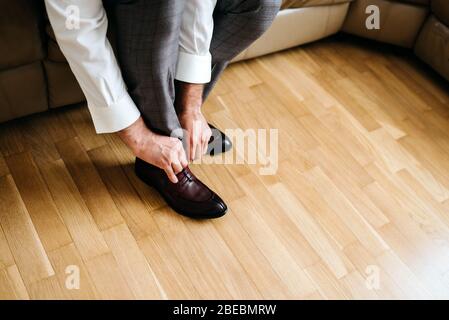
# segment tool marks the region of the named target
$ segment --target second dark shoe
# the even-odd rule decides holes
[[[231,141],[225,134],[215,127],[213,125],[209,124],[210,127],[212,131],[212,135],[209,141],[208,146],[207,154],[212,156],[218,154],[223,153],[229,151],[232,147],[232,143]]]
[[[214,192],[198,179],[193,174],[188,167],[181,172],[177,174],[178,183],[174,184],[169,180],[164,171],[136,157],[135,168],[135,173],[145,183],[155,188],[161,195],[170,207],[178,213],[191,218],[200,219],[209,219],[221,217],[226,213],[227,207],[223,200]]]

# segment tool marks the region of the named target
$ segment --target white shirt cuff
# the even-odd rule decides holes
[[[190,83],[194,83],[198,84],[207,83],[211,81],[211,70],[212,58],[210,53],[204,56],[195,55],[180,51],[178,57],[175,78],[177,80]]]
[[[98,134],[105,133],[110,133],[119,131],[128,127],[136,121],[140,116],[140,112],[127,92],[122,98],[113,105],[105,106],[95,106],[88,104],[88,107],[92,117],[95,129]]]

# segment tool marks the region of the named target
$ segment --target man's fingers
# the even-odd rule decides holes
[[[192,161],[196,159],[198,157],[202,155],[202,137],[203,133],[202,126],[202,122],[199,120],[195,120],[193,124],[193,132],[192,137],[193,141],[192,150],[193,150]]]
[[[202,143],[198,140],[200,140],[200,136],[198,131],[194,131],[191,143],[191,161],[195,160],[200,153],[198,153],[198,149],[199,149],[201,145],[199,144]]]
[[[205,153],[205,145],[204,136],[201,140],[201,148],[200,152],[202,152],[199,154],[204,155]]]
[[[190,148],[189,155],[190,161],[193,161],[195,158],[196,154],[197,142],[196,144],[197,139],[193,139],[192,137],[190,144],[190,146],[189,150]]]
[[[167,176],[172,183],[178,183],[178,180],[176,176],[173,171],[172,167],[168,167],[165,169],[164,170],[167,175]]]
[[[208,144],[210,137],[208,134],[205,134],[203,138],[203,154],[206,154],[207,153],[208,145]]]
[[[189,161],[193,161],[195,159],[195,155],[197,139],[197,135],[195,127],[193,127],[191,134],[190,132],[189,143],[189,152],[188,157],[189,155]]]
[[[200,158],[202,155],[202,142],[199,138],[198,141],[196,148],[196,158]]]
[[[177,174],[183,170],[183,168],[180,162],[178,161],[173,161],[172,164],[172,168],[174,173]]]
[[[181,149],[179,152],[179,160],[182,167],[182,168],[186,168],[188,165],[188,163],[184,149]]]

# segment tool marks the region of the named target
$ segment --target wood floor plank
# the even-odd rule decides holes
[[[375,257],[373,257],[358,241],[345,248],[344,251],[347,256],[355,265],[359,273],[365,277],[368,281],[368,285],[375,290],[378,296],[383,299],[399,299],[404,298],[411,299],[415,298],[412,293],[411,293],[406,290],[402,290],[394,280],[396,279],[392,277],[381,268]]]
[[[350,201],[352,205],[363,217],[369,224],[375,227],[379,227],[389,222],[387,217],[371,202],[369,198],[365,196],[362,190],[363,185],[347,174],[349,167],[342,170],[341,171],[339,163],[344,160],[332,157],[327,151],[321,148],[318,148],[309,152],[309,156],[326,175],[332,181],[338,186],[340,192]],[[368,184],[372,182],[374,178],[370,177],[363,181]],[[332,161],[326,161],[326,159],[335,159]],[[365,173],[367,173],[365,169],[363,169]]]
[[[378,234],[377,232],[362,216],[344,196],[320,168],[316,168],[309,171],[307,175],[308,180],[313,184],[317,191],[324,195],[324,198],[333,209],[341,216],[342,220],[349,224],[348,226],[356,236],[359,241],[374,255],[377,256],[388,249],[387,245]]]
[[[84,300],[94,299],[98,298],[95,287],[87,271],[84,263],[77,249],[73,243],[67,245],[49,252],[49,258],[55,270],[61,290],[65,296],[71,299]],[[79,287],[76,286],[79,282]]]
[[[382,192],[377,197],[382,196],[382,194],[389,194],[390,198],[383,198],[383,205],[385,212],[394,226],[400,229],[400,234],[407,239],[406,241],[412,250],[425,256],[430,255],[426,259],[432,259],[434,266],[445,272],[449,264],[448,260],[446,240],[441,241],[441,237],[446,238],[445,232],[446,228],[435,215],[426,213],[427,208],[422,206],[414,191],[408,194],[407,189],[398,184],[394,176],[389,176],[388,172],[382,171],[377,165],[371,165],[365,168],[376,178],[378,183],[376,192]],[[432,256],[437,252],[438,258]]]
[[[266,223],[255,213],[256,211],[250,199],[244,198],[232,202],[233,211],[240,223],[245,229],[258,247],[271,263],[273,268],[278,274],[291,293],[292,297],[299,299],[313,292],[316,288],[301,268],[295,261],[287,250]]]
[[[262,252],[257,246],[246,231],[240,224],[233,214],[227,214],[221,219],[214,221],[214,226],[231,249],[233,253],[240,262],[248,275],[253,281],[264,299],[289,299],[291,295],[286,284],[281,279],[279,275],[271,268],[270,260],[265,257]]]
[[[368,61],[367,64],[370,69],[375,73],[381,77],[384,81],[389,83],[388,90],[389,90],[404,102],[404,104],[418,111],[426,111],[431,109],[421,98],[420,96],[413,91],[400,80],[394,73],[394,67],[393,72],[387,66],[381,65],[377,63]]]
[[[438,87],[441,85],[435,81],[427,82],[431,78],[426,79],[422,79],[424,78],[415,71],[412,77],[411,74],[406,71],[407,67],[404,68],[402,67],[412,62],[408,59],[404,60],[396,58],[392,58],[393,65],[395,66],[394,69],[390,65],[390,71],[411,90],[421,97],[421,99],[427,103],[431,108],[433,110],[438,110],[437,112],[442,116],[446,117],[449,115],[449,111],[445,105],[445,98],[437,92],[438,89],[434,90],[434,87]],[[431,84],[437,84],[434,86]]]
[[[104,135],[100,135],[96,134],[88,109],[85,103],[81,103],[77,108],[72,108],[67,110],[64,116],[66,117],[67,121],[71,123],[77,134],[77,135],[86,151],[95,148],[105,145],[106,143]]]
[[[136,298],[129,287],[120,270],[115,259],[111,253],[105,253],[105,254],[95,257],[85,263],[91,278],[92,278],[98,293],[101,299],[112,300],[116,299],[125,300],[131,300]]]
[[[91,161],[77,138],[60,141],[56,145],[61,156],[70,174],[95,221],[100,230],[104,230],[123,223],[123,219],[112,198]]]
[[[301,190],[295,194],[309,211],[314,213],[314,217],[319,223],[321,227],[325,229],[327,233],[338,245],[340,249],[341,249],[356,241],[356,237],[344,221],[331,207],[322,197],[322,194],[319,193],[307,179],[304,174],[299,174],[296,158],[292,158],[295,160],[286,162],[280,164],[279,174],[281,177],[281,182],[291,190]],[[314,168],[314,166],[308,166],[302,169],[302,173],[303,173]],[[297,174],[292,174],[292,172],[298,172]]]
[[[15,182],[22,198],[30,215],[37,232],[46,250],[50,251],[73,242],[71,237],[59,214],[48,189],[37,167],[29,153],[20,153],[7,158],[7,162]]]
[[[68,300],[69,298],[66,293],[64,289],[62,288],[58,278],[55,274],[53,276],[45,278],[30,284],[28,290],[29,290],[30,298],[33,300]]]
[[[313,249],[288,216],[284,213],[282,208],[276,202],[267,188],[261,183],[257,176],[252,174],[238,178],[238,181],[248,195],[253,208],[266,224],[270,226],[271,230],[276,236],[299,266],[303,268],[318,262],[320,258]],[[264,199],[263,203],[258,199]]]
[[[398,140],[399,144],[416,158],[422,166],[428,170],[434,177],[438,181],[447,189],[449,188],[449,169],[445,166],[440,166],[439,163],[443,163],[449,160],[449,151],[444,146],[434,143],[435,139],[432,139],[432,135],[427,132],[424,132],[420,130],[416,130],[410,122],[404,120],[407,130],[407,135]]]
[[[416,299],[427,299],[432,296],[428,290],[424,286],[420,285],[419,281],[416,277],[403,263],[395,254],[389,251],[376,258],[382,268],[386,270],[394,280],[401,285],[408,294],[412,296]]]
[[[398,284],[406,287],[412,283],[414,287],[412,291],[417,297],[432,298],[443,298],[448,296],[447,287],[443,280],[443,276],[437,268],[433,265],[428,263],[434,254],[434,252],[415,246],[411,246],[409,242],[394,225],[387,225],[378,230],[393,250],[385,256],[383,269],[388,271],[391,276],[395,278],[394,273],[402,273],[401,269],[405,269],[404,274],[398,274],[398,278],[395,280]],[[398,279],[400,279],[405,283],[401,284]],[[382,267],[382,260],[378,260]]]
[[[132,236],[127,226],[122,224],[103,231],[103,235],[117,262],[118,266],[122,273],[124,278],[134,295],[138,299],[159,299],[164,298],[165,294],[160,286],[159,282],[153,271],[149,266],[144,256],[140,250],[135,240]]]
[[[0,203],[2,203],[2,209],[0,212],[0,224],[3,230],[15,261],[21,273],[25,283],[30,283],[54,275],[54,271],[46,254],[40,239],[37,234],[29,215],[22,200],[11,176],[0,177]]]
[[[2,269],[0,269],[0,299],[3,300],[12,300],[17,299],[17,296],[16,296],[7,276],[6,271]]]
[[[47,114],[42,114],[42,117],[39,117],[38,122],[40,128],[44,127],[50,141],[54,143],[59,142],[57,141],[65,140],[76,137],[77,135],[73,122],[69,120],[66,116],[68,110],[58,109],[53,109]]]
[[[382,160],[391,172],[397,172],[400,170],[408,168],[412,171],[415,176],[438,201],[443,201],[449,198],[449,191],[440,183],[436,180],[434,176],[425,169],[421,165],[416,159],[402,148],[399,143],[383,130],[376,130],[376,132],[372,132],[370,135],[373,140],[373,144],[376,148],[381,156]]]
[[[340,144],[344,145],[346,148],[360,165],[366,165],[372,162],[375,158],[373,153],[374,149],[364,134],[364,130],[360,124],[356,122],[356,120],[349,115],[344,106],[336,106],[326,110],[326,112],[318,115],[314,114],[322,123],[334,133],[334,137],[338,140]]]
[[[208,186],[214,190],[222,192],[226,195],[226,201],[232,201],[245,196],[244,192],[229,172],[225,166],[221,165],[215,165],[211,164],[213,165],[209,165],[198,167],[192,167],[192,171],[196,174],[199,170],[201,173],[197,175],[200,177],[211,177],[208,182]],[[213,179],[214,176],[220,176],[220,180]]]
[[[351,293],[352,299],[361,300],[375,300],[379,298],[375,290],[371,289],[367,284],[366,279],[357,271],[353,271],[340,280],[343,284]]]
[[[13,265],[5,269],[6,273],[9,278],[9,281],[12,289],[17,299],[22,300],[29,300],[30,298],[29,294],[24,283],[21,275],[16,265]]]
[[[13,281],[18,279],[12,279],[7,269],[0,269],[0,300],[13,300],[26,299],[28,295],[23,295],[23,293],[27,291],[20,291],[21,288],[17,288],[17,287]],[[21,281],[21,279],[19,276],[19,280]],[[18,292],[17,289],[19,289],[19,290]]]
[[[134,168],[135,157],[130,150],[124,143],[117,135],[108,135],[104,137],[107,141],[109,146],[119,162],[123,170],[131,183],[141,198],[144,203],[147,207],[150,212],[161,207],[165,205],[165,203],[158,193],[144,183],[135,175]]]
[[[88,153],[113,199],[126,223],[135,238],[140,239],[151,234],[155,227],[154,220],[149,216],[149,211],[129,180],[125,174],[116,157],[109,146],[102,147],[90,150]]]
[[[11,252],[9,246],[8,242],[1,226],[0,224],[0,269],[2,269],[10,266],[15,264],[15,262]]]
[[[60,159],[60,156],[54,144],[54,139],[48,129],[46,121],[46,114],[38,114],[35,119],[28,118],[21,121],[18,128],[21,134],[21,142],[27,152],[31,154],[35,162],[38,164],[42,162],[53,161]]]
[[[278,184],[269,188],[270,191],[287,214],[317,253],[338,279],[342,277],[348,273],[343,256],[339,251],[338,247],[333,242],[326,234],[316,222],[311,214],[307,211],[299,200],[282,184]],[[296,208],[295,211],[291,211],[291,208]]]
[[[408,239],[410,246],[417,244],[424,244],[430,242],[423,231],[413,217],[414,216],[413,211],[402,205],[401,198],[397,196],[394,189],[390,189],[377,181],[365,187],[364,190],[368,196],[372,199],[384,214],[388,216],[392,224],[401,227],[401,233]]]
[[[187,268],[185,271],[183,267],[161,232],[160,232],[139,240],[138,243],[150,266],[154,271],[156,276],[161,284],[168,299],[200,299],[201,296],[187,274],[191,271]],[[170,260],[170,264],[166,262]]]
[[[4,124],[0,126],[0,152],[5,156],[11,155],[17,153],[23,152],[26,149],[22,142],[23,141],[23,137],[18,127],[18,122],[13,122],[15,123],[10,123]]]
[[[313,281],[318,288],[319,292],[322,294],[325,299],[336,300],[334,299],[343,300],[351,299],[352,295],[350,291],[341,283],[327,267],[322,261],[321,261],[305,269],[305,271],[307,274]]]
[[[321,161],[329,158],[334,159],[334,164],[337,160],[340,171],[344,170],[344,174],[353,181],[355,181],[361,186],[363,186],[373,181],[373,180],[366,172],[361,165],[357,163],[357,162],[344,146],[337,143],[331,131],[326,128],[320,121],[313,116],[302,116],[299,120],[304,126],[320,143],[321,150],[325,151],[325,155],[319,155],[316,157],[316,161],[321,164]],[[311,155],[317,148],[310,151]]]
[[[444,238],[449,232],[449,217],[446,210],[442,204],[434,199],[432,195],[425,189],[419,181],[412,176],[408,170],[400,170],[397,174],[400,185],[409,193],[417,195],[416,200],[420,205],[420,207],[429,212],[429,219],[436,225],[440,225],[442,230],[440,237]],[[444,223],[446,223],[446,227],[445,229]]]
[[[444,84],[438,81],[440,78],[435,77],[435,74],[427,72],[427,69],[422,68],[421,64],[418,68],[418,63],[412,59],[401,59],[397,57],[393,57],[393,61],[400,71],[402,71],[406,74],[406,78],[415,80],[423,90],[436,97],[440,102],[444,103],[449,101],[449,97],[445,88]],[[395,74],[398,75],[398,70],[395,70]]]
[[[39,167],[47,184],[60,214],[69,231],[72,238],[84,260],[88,260],[91,258],[104,254],[109,251],[100,231],[79,192],[76,186],[66,168],[62,160],[58,160],[54,162],[47,162]]]
[[[182,219],[175,214],[171,209],[162,208],[153,212],[153,216],[161,231],[170,246],[195,287],[201,295],[212,297],[217,299],[232,298],[232,294],[226,286],[218,269],[214,262],[208,258],[208,254],[201,245],[191,234],[185,225]]]
[[[338,92],[339,93],[334,95],[338,97],[340,103],[345,106],[345,108],[358,122],[363,128],[369,132],[380,128],[381,126],[364,108],[358,101],[360,100],[359,95],[365,96],[362,92],[355,92],[350,90],[354,87],[351,81],[347,79],[342,79],[337,82],[329,83],[329,87],[334,93]]]
[[[261,299],[262,295],[257,288],[257,286],[252,279],[241,265],[233,253],[210,222],[202,224],[190,219],[184,219],[184,222],[192,235],[201,246],[206,255],[210,260],[215,262],[214,265],[218,272],[221,276],[221,280],[234,299]]]
[[[342,90],[345,95],[349,94],[350,98],[355,99],[362,110],[364,110],[360,112],[370,119],[376,119],[377,125],[372,124],[368,127],[364,126],[363,122],[359,122],[353,111],[351,113],[351,103],[349,100],[336,106],[339,110],[343,111],[349,118],[353,119],[355,124],[361,129],[359,133],[366,132],[370,132],[381,127],[386,127],[386,129],[394,138],[406,135],[401,129],[401,122],[398,120],[403,120],[407,117],[401,114],[393,116],[387,113],[392,110],[386,110],[383,106],[382,101],[377,101],[380,96],[376,93],[371,95],[371,91],[367,91],[368,88],[358,79],[361,77],[366,77],[371,80],[370,73],[361,73],[342,80],[338,80],[338,85],[340,86],[340,90],[334,91],[334,94],[338,96]],[[336,90],[332,82],[327,81],[323,84],[331,90]]]

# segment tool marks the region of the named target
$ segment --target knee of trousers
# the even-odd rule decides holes
[[[274,16],[277,14],[280,9],[282,2],[282,0],[256,0],[258,1],[255,1],[259,3],[259,7],[263,10],[261,11],[265,11],[265,14],[269,15]]]
[[[260,35],[264,33],[272,23],[280,9],[281,4],[283,0],[252,0],[248,1],[242,1],[247,5],[251,6],[251,10],[241,13],[243,14],[251,12],[252,16],[250,24],[246,27],[250,27],[254,33]]]

